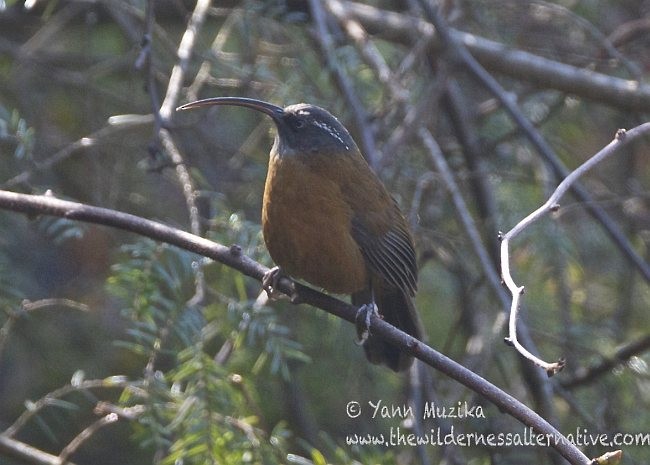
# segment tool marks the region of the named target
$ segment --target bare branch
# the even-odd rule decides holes
[[[560,383],[563,388],[570,389],[588,384],[609,371],[633,357],[646,351],[650,350],[650,335],[646,335],[641,338],[619,348],[612,356],[604,358],[596,364],[586,369],[579,370],[574,378],[562,380]]]
[[[509,325],[509,334],[508,341],[524,356],[547,371],[551,375],[563,368],[563,362],[548,363],[536,357],[525,349],[518,341],[516,327],[520,300],[525,287],[516,285],[511,275],[510,269],[509,246],[511,240],[537,220],[552,211],[557,210],[561,198],[577,179],[602,160],[616,153],[623,147],[650,133],[650,123],[646,123],[628,131],[619,129],[614,140],[575,170],[564,179],[544,204],[521,221],[502,237],[501,248],[501,262],[502,278],[512,295]]]
[[[112,413],[117,415],[121,418],[131,421],[138,419],[147,409],[144,405],[139,404],[129,407],[119,406],[105,401],[101,401],[94,407],[94,413],[101,415],[106,415]]]
[[[178,94],[182,86],[185,73],[195,45],[196,37],[203,23],[210,4],[210,0],[198,0],[189,21],[178,48],[178,62],[174,67],[169,82],[166,95],[160,110],[161,116],[164,122],[170,120],[173,114],[174,110],[178,105]]]
[[[457,214],[461,222],[481,265],[483,272],[503,307],[504,311],[507,311],[509,301],[507,293],[501,284],[495,265],[486,249],[476,225],[469,211],[458,186],[444,157],[434,138],[426,129],[422,128],[419,133],[423,144],[427,148],[442,179],[450,193]],[[525,381],[530,385],[536,387],[530,390],[538,403],[538,410],[547,414],[547,419],[551,414],[549,388],[545,383],[544,377],[536,373],[525,373],[531,365],[525,365],[523,368]],[[534,343],[525,325],[520,323],[518,329],[523,342],[535,352]],[[492,330],[493,335],[499,331],[506,318],[498,318]],[[486,363],[475,365],[475,370],[480,374]],[[491,356],[492,349],[484,353],[483,360]]]
[[[173,113],[178,103],[178,96],[182,87],[184,76],[192,55],[197,36],[210,6],[211,0],[198,0],[196,4],[180,43],[177,51],[178,61],[172,70],[164,100],[158,112],[160,116],[161,125],[157,134],[160,138],[165,149],[169,155],[175,168],[176,174],[181,186],[188,211],[190,222],[190,231],[196,235],[201,235],[201,226],[199,210],[196,201],[196,190],[193,179],[181,152],[168,129],[168,124],[172,119]],[[195,272],[195,294],[190,300],[194,303],[200,303],[205,297],[205,283],[200,261],[194,268]],[[149,0],[148,7],[148,17],[147,24],[151,26],[154,22],[153,17],[154,0]],[[151,69],[149,73],[149,81],[153,83]],[[149,29],[149,38],[152,33]]]
[[[360,134],[360,144],[363,152],[367,158],[370,165],[375,166],[378,159],[378,151],[374,133],[368,123],[368,115],[362,103],[356,93],[352,83],[347,75],[338,64],[336,58],[333,47],[333,42],[326,23],[326,13],[320,0],[310,0],[309,4],[314,20],[316,31],[314,35],[324,57],[326,63],[334,77],[336,82],[351,108],[354,120]]]
[[[21,316],[33,311],[46,307],[55,306],[61,306],[76,309],[84,312],[89,310],[89,306],[69,299],[49,298],[51,299],[42,299],[34,302],[27,300],[22,301],[18,311],[9,310],[7,319],[0,328],[0,360],[2,356],[10,333],[15,323]]]
[[[64,465],[60,458],[56,456],[43,451],[32,446],[2,434],[0,434],[0,452],[7,456],[13,457],[26,463],[36,465]],[[68,461],[65,465],[76,465],[72,462]]]
[[[52,16],[40,29],[25,42],[21,46],[18,53],[22,55],[27,56],[43,48],[49,47],[56,36],[60,34],[63,29],[79,15],[87,10],[90,5],[83,2],[71,2],[66,5],[56,12]]]
[[[42,299],[35,301],[24,300],[21,304],[21,309],[26,312],[37,310],[46,307],[59,306],[72,308],[84,312],[88,312],[90,309],[88,305],[70,299],[58,298],[49,298],[47,299]]]
[[[97,380],[84,380],[76,384],[69,384],[49,393],[45,396],[32,404],[12,425],[0,434],[0,452],[8,456],[14,457],[28,464],[41,465],[75,465],[66,459],[79,447],[84,440],[88,438],[98,429],[105,424],[117,420],[119,414],[110,412],[103,418],[85,430],[66,446],[58,457],[12,438],[27,422],[31,418],[45,407],[52,404],[58,399],[72,392],[93,389],[107,388],[124,389],[137,389],[137,385],[118,376]],[[127,412],[134,408],[125,408]]]
[[[646,35],[650,29],[650,18],[644,17],[645,18],[633,19],[619,26],[609,35],[608,40],[616,47],[621,47],[637,39]]]
[[[9,437],[13,436],[36,414],[46,407],[52,404],[58,399],[72,392],[94,389],[126,389],[124,388],[137,389],[136,383],[130,382],[119,376],[115,376],[104,379],[94,380],[84,380],[76,384],[68,384],[56,390],[49,393],[35,402],[32,402],[30,406],[13,424],[0,434],[0,436]]]
[[[119,420],[119,416],[115,413],[109,413],[93,423],[83,430],[65,446],[59,455],[59,458],[62,464],[69,464],[68,458],[87,440],[91,438],[93,434],[103,427]]]
[[[165,97],[159,111],[161,123],[158,134],[176,169],[176,173],[179,180],[188,209],[190,220],[190,229],[195,234],[200,235],[200,225],[198,209],[196,204],[194,183],[181,153],[167,129],[167,125],[171,120],[178,102],[178,96],[182,87],[184,76],[190,60],[198,33],[203,23],[210,4],[210,0],[198,0],[177,51],[178,63],[173,67]],[[147,24],[153,24],[153,19],[148,19]],[[150,4],[149,10],[153,10],[153,4]]]
[[[543,88],[551,88],[623,109],[643,111],[650,107],[650,85],[636,81],[623,79],[562,63],[523,51],[512,49],[500,43],[472,34],[451,29],[450,32],[456,41],[462,43],[481,64],[491,70],[517,79],[529,81]],[[355,2],[345,2],[344,7],[352,17],[360,21],[365,27],[397,41],[411,40],[414,30],[418,37],[429,37],[434,47],[440,47],[444,39],[437,34],[433,25],[419,18],[399,13],[379,9],[372,6]],[[339,0],[329,0],[330,2],[343,3]]]
[[[137,233],[144,236],[171,244],[216,260],[260,281],[268,269],[241,253],[241,248],[234,246],[229,248],[201,237],[149,220],[122,212],[57,199],[50,196],[38,196],[0,191],[0,208],[28,214],[45,214],[110,226]],[[538,433],[558,438],[550,444],[573,465],[589,465],[589,459],[576,447],[567,440],[559,440],[561,433],[540,416],[515,398],[473,372],[384,321],[376,315],[371,315],[369,331],[454,379],[496,405],[500,410],[509,414]],[[356,320],[358,308],[298,283],[293,283],[284,277],[279,283],[278,290],[288,295],[297,293],[300,302],[309,304],[352,323]]]
[[[0,187],[7,188],[12,188],[20,184],[27,183],[31,178],[35,172],[45,171],[49,169],[78,152],[100,144],[107,138],[126,130],[133,128],[137,128],[143,125],[148,125],[153,123],[153,119],[152,115],[117,115],[109,118],[106,125],[102,128],[68,145],[44,160],[36,163],[32,169],[19,174],[0,185]]]
[[[604,52],[622,64],[631,76],[638,81],[642,80],[643,72],[636,63],[630,62],[614,45],[607,36],[600,31],[597,27],[584,17],[577,14],[565,6],[542,0],[538,0],[539,5],[543,5],[544,7],[556,12],[569,18],[579,26],[583,28],[589,34],[599,43]]]
[[[450,194],[457,213],[468,235],[473,248],[478,258],[484,273],[488,280],[495,294],[500,300],[505,307],[507,304],[507,298],[504,292],[490,257],[481,239],[480,234],[463,198],[459,188],[454,179],[450,169],[437,143],[429,131],[425,128],[419,129],[419,136],[423,144],[428,151]]]
[[[347,15],[345,9],[341,7],[341,3],[328,1],[325,3],[329,12],[333,14],[342,25],[346,34],[355,44],[360,54],[373,70],[378,79],[389,91],[397,102],[403,102],[407,101],[409,92],[402,86],[385,61],[379,50],[369,38],[367,33],[359,22]]]
[[[509,115],[520,128],[531,144],[548,164],[558,178],[563,179],[569,175],[569,171],[564,165],[551,147],[533,125],[525,116],[517,104],[508,94],[494,77],[489,74],[470,53],[468,47],[462,43],[454,32],[439,15],[437,10],[424,0],[418,0],[427,17],[436,28],[441,41],[460,63],[488,90],[496,97]],[[580,201],[584,202],[588,211],[601,225],[626,258],[631,262],[646,280],[650,282],[650,266],[636,251],[620,228],[596,202],[591,202],[590,196],[580,184],[575,182],[570,185],[572,191]]]

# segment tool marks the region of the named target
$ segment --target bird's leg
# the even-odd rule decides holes
[[[365,343],[370,334],[370,327],[371,317],[374,315],[380,317],[377,307],[373,300],[369,303],[364,304],[359,307],[355,318],[355,322],[358,338],[359,336],[358,344],[361,345]]]
[[[284,294],[278,290],[278,287],[280,279],[288,277],[279,266],[275,266],[265,273],[262,279],[262,287],[266,292],[270,300],[275,300],[284,297]],[[298,296],[293,281],[291,281],[291,294],[289,297],[292,303],[298,303]]]

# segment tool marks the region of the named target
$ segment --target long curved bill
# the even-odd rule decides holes
[[[266,114],[275,120],[282,116],[284,112],[283,108],[267,102],[255,99],[240,97],[214,97],[190,102],[179,107],[175,110],[180,111],[192,109],[200,107],[216,105],[225,105],[246,107]]]

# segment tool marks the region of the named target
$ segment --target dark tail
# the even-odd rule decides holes
[[[418,339],[422,339],[422,328],[415,307],[413,299],[410,295],[406,295],[401,289],[383,287],[374,289],[374,298],[380,315],[385,321]],[[401,351],[391,344],[371,334],[363,344],[366,356],[371,363],[378,364],[384,364],[396,372],[407,370],[412,365],[413,357]],[[369,302],[358,302],[363,300],[360,295],[352,297],[352,304],[357,305]]]

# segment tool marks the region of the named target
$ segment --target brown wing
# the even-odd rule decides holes
[[[396,202],[390,195],[358,151],[343,155],[332,154],[327,165],[315,163],[311,165],[312,170],[320,172],[323,177],[331,177],[335,172],[338,187],[346,204],[350,206],[350,232],[354,240],[358,245],[370,270],[388,284],[403,291],[405,295],[414,296],[417,286],[417,268],[414,248],[407,224]]]
[[[406,295],[414,296],[417,289],[417,269],[415,252],[412,240],[407,228],[406,223],[396,203],[393,201],[388,211],[381,212],[389,219],[387,231],[378,233],[377,228],[369,225],[362,215],[357,215],[352,218],[352,235],[359,246],[364,257],[371,269],[389,283],[395,287],[402,290]]]

